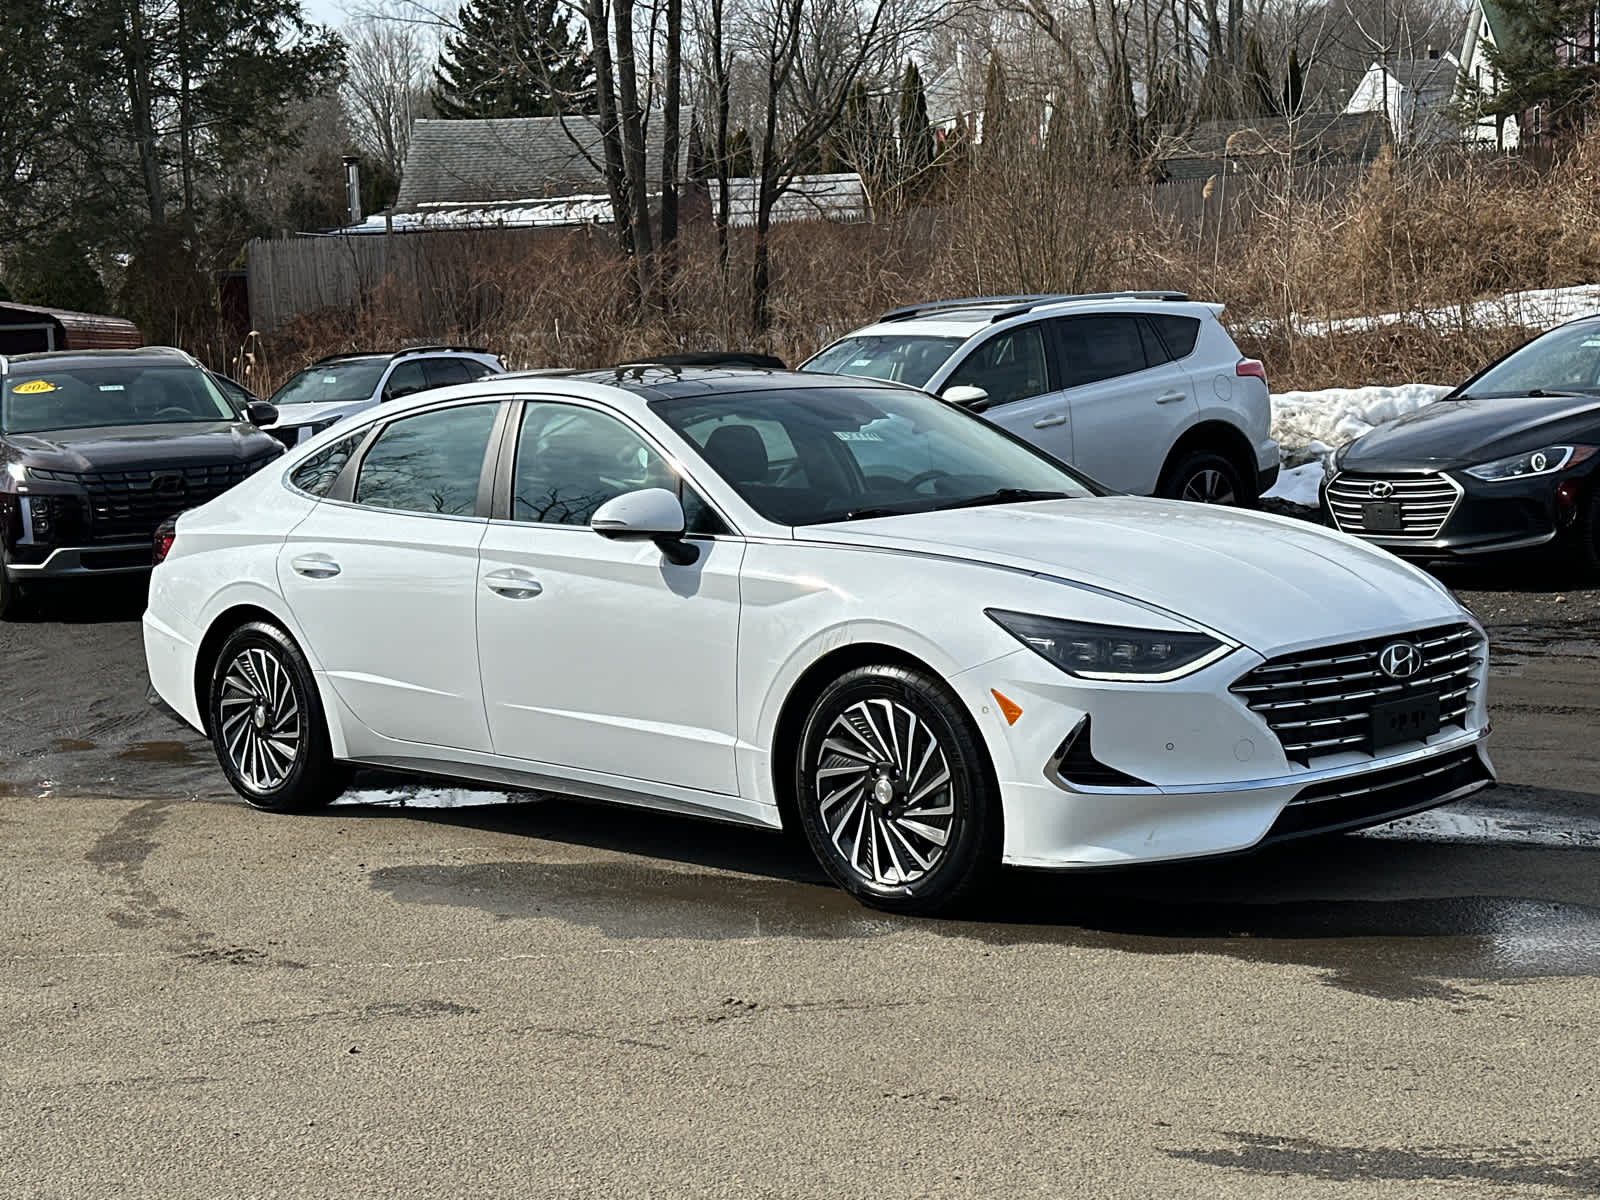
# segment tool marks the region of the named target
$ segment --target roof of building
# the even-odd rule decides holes
[[[1163,132],[1154,155],[1167,179],[1207,178],[1224,170],[1258,170],[1278,164],[1292,151],[1298,158],[1337,162],[1368,162],[1375,158],[1389,139],[1389,128],[1380,113],[1305,113],[1291,121],[1282,117],[1261,117],[1200,122],[1190,127],[1168,126]]]
[[[0,304],[0,326],[52,325],[61,339],[58,349],[131,349],[143,345],[143,337],[135,324],[125,318],[7,302]]]
[[[1420,91],[1432,88],[1450,90],[1454,87],[1459,70],[1459,63],[1453,54],[1445,54],[1440,57],[1398,61],[1385,64],[1374,63],[1372,69],[1384,69],[1406,91]]]
[[[395,209],[402,212],[440,204],[481,204],[537,201],[555,197],[606,196],[603,142],[595,118],[584,115],[558,117],[463,120],[420,119],[414,122]],[[659,114],[653,114],[646,131],[647,175],[654,180],[660,177],[663,129]],[[690,123],[686,112],[681,125],[680,175],[687,162]]]

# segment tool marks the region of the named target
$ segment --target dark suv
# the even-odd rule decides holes
[[[260,401],[236,406],[193,357],[168,347],[135,350],[39,353],[0,359],[0,617],[17,604],[21,585],[41,580],[78,578],[150,570],[154,531],[167,517],[210,500],[284,452],[281,443],[257,427],[276,420],[276,410]]]

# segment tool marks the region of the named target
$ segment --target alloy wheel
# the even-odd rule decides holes
[[[1193,502],[1230,505],[1236,503],[1236,494],[1230,481],[1223,472],[1213,468],[1205,468],[1195,473],[1186,483],[1180,495],[1181,500]]]
[[[812,775],[822,830],[854,875],[874,887],[895,887],[916,882],[938,867],[958,830],[950,764],[934,731],[908,708],[885,697],[854,702],[835,717],[819,747]]]
[[[301,709],[288,668],[269,648],[249,645],[238,652],[222,675],[220,698],[220,741],[234,769],[249,788],[267,794],[284,786],[300,755],[302,739]]]

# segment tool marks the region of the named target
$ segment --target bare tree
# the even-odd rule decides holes
[[[409,143],[412,120],[427,113],[427,86],[435,52],[428,39],[425,26],[412,19],[405,19],[396,11],[375,8],[355,17],[345,30],[348,72],[344,87],[344,98],[353,137],[359,146],[396,176],[401,171]]]

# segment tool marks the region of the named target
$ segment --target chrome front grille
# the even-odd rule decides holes
[[[1402,540],[1426,541],[1438,536],[1460,499],[1463,489],[1445,474],[1430,473],[1425,475],[1376,477],[1345,474],[1336,475],[1327,488],[1327,499],[1336,526],[1343,532],[1372,537]],[[1400,529],[1369,529],[1365,521],[1367,505],[1386,502],[1399,505]]]
[[[1314,757],[1350,750],[1372,752],[1372,712],[1375,705],[1434,694],[1439,696],[1441,728],[1453,725],[1465,729],[1487,644],[1472,626],[1462,623],[1324,648],[1270,660],[1239,679],[1230,690],[1265,720],[1279,739],[1288,758],[1307,766]],[[1412,677],[1397,680],[1384,672],[1378,661],[1384,648],[1399,641],[1420,649],[1423,663]]]

